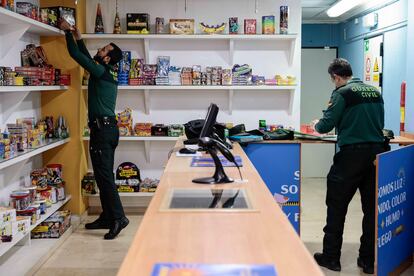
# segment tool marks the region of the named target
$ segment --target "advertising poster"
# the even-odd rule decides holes
[[[379,155],[377,159],[377,215],[377,275],[380,276],[386,275],[397,270],[406,260],[412,260],[414,248],[414,146],[408,146]]]

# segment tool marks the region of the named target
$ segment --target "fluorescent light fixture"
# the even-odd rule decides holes
[[[334,5],[330,8],[328,9],[327,13],[329,17],[337,17],[345,13],[355,7],[368,1],[369,0],[340,0]]]

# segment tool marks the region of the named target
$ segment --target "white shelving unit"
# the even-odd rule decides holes
[[[49,251],[58,246],[70,235],[71,229],[68,230],[61,239],[39,240],[31,242],[30,237],[30,233],[32,229],[46,219],[70,200],[72,196],[68,195],[66,199],[53,205],[47,209],[47,213],[40,218],[35,225],[31,226],[29,231],[25,234],[13,236],[12,242],[8,243],[0,243],[0,275],[23,275],[35,265],[43,258],[43,263]],[[59,29],[24,16],[12,11],[0,7],[0,60],[2,60],[2,66],[15,66],[20,59],[19,50],[23,49],[24,45],[30,43],[39,43],[40,37],[63,36],[64,32]],[[12,114],[27,114],[24,112],[35,113],[31,111],[39,111],[38,102],[40,95],[33,96],[33,102],[29,106],[25,105],[19,110],[20,106],[26,98],[33,91],[39,91],[43,92],[52,91],[63,91],[69,88],[66,86],[0,86],[0,99],[2,108],[1,125],[6,124]],[[21,168],[14,167],[9,170],[5,169],[18,163],[24,165],[26,161],[35,156],[67,143],[71,140],[69,139],[56,139],[50,140],[44,145],[35,149],[26,150],[15,157],[5,160],[0,160],[0,170],[6,170],[1,174],[21,174]],[[15,181],[9,185],[16,185]]]
[[[151,149],[151,142],[174,142],[178,141],[179,137],[166,137],[168,136],[162,137],[154,137],[152,136],[148,137],[128,136],[121,136],[119,141],[143,141],[145,150],[146,161],[149,163],[151,159],[150,157]],[[85,141],[89,141],[91,137],[83,137],[84,142]]]
[[[27,160],[32,157],[40,154],[54,148],[58,147],[67,143],[70,141],[70,137],[66,139],[53,139],[48,141],[46,145],[38,147],[39,148],[33,149],[29,149],[21,153],[20,153],[15,157],[8,159],[4,160],[0,160],[0,170],[1,170],[8,167],[23,161]]]
[[[166,41],[170,40],[174,41],[179,40],[193,41],[206,40],[216,40],[227,41],[228,45],[229,55],[230,59],[228,63],[233,64],[234,56],[235,43],[241,43],[244,41],[261,41],[284,42],[290,43],[289,63],[292,64],[297,36],[297,34],[279,35],[278,34],[272,35],[219,35],[221,34],[211,35],[198,34],[192,35],[176,35],[166,34],[162,35],[152,34],[145,35],[125,34],[82,34],[83,39],[88,40],[136,40],[144,42],[145,60],[149,61],[150,47],[150,42],[160,40]]]
[[[64,201],[59,201],[58,203],[54,204],[49,208],[47,210],[46,214],[42,215],[40,219],[33,225],[31,225],[30,229],[27,233],[26,235],[20,234],[22,235],[17,235],[13,236],[13,238],[12,242],[8,243],[1,243],[0,246],[0,258],[4,255],[12,248],[16,245],[23,243],[25,241],[30,244],[30,234],[33,229],[48,218],[54,213],[58,210],[72,198],[69,194]]]
[[[154,197],[152,196],[156,193],[150,192],[129,192],[131,193],[125,192],[121,192],[119,193],[120,197]],[[92,195],[87,195],[90,197],[99,197],[99,192],[98,194]]]
[[[64,32],[56,28],[35,20],[19,14],[15,12],[0,7],[0,21],[2,26],[0,36],[0,58],[4,57],[13,46],[26,32],[43,36],[57,36],[64,35]]]
[[[42,217],[38,220],[37,220],[36,224],[32,225],[31,224],[30,231],[31,231],[37,226],[48,218],[54,213],[57,211],[64,205],[71,200],[72,196],[71,195],[67,195],[65,199],[66,200],[60,201],[54,204],[49,208],[47,208],[46,213],[46,214],[40,216]]]
[[[145,112],[147,115],[150,114],[151,105],[151,101],[150,96],[151,91],[155,91],[159,92],[166,91],[177,91],[182,90],[186,91],[193,90],[204,90],[224,91],[228,93],[228,103],[229,113],[231,116],[233,109],[233,102],[234,92],[241,91],[255,91],[292,92],[296,89],[296,85],[285,86],[271,85],[257,85],[235,86],[179,86],[157,85],[150,86],[146,85],[140,86],[118,86],[118,90],[123,91],[135,91],[144,92],[144,102]],[[87,91],[87,86],[83,86],[82,89]]]
[[[16,245],[17,245],[29,242],[30,236],[30,232],[29,230],[26,234],[18,233],[17,235],[13,236],[13,238],[11,242],[3,243],[0,244],[0,257],[7,253],[8,251]]]
[[[13,254],[12,256],[8,256],[7,260],[0,266],[0,274],[19,275],[34,275],[41,266],[48,260],[55,250],[59,248],[70,236],[74,230],[74,226],[70,226],[60,238],[46,239],[35,239],[31,240],[30,244],[22,246],[18,246],[17,250]],[[21,264],[16,267],[16,263]],[[32,252],[28,255],[27,251]],[[24,263],[20,261],[24,259]]]
[[[63,91],[68,89],[68,86],[0,86],[0,93],[12,93],[25,92],[44,91]]]

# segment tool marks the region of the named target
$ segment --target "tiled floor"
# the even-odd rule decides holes
[[[51,275],[57,276],[90,275],[104,276],[109,275],[115,275],[127,251],[142,218],[139,216],[130,216],[130,225],[123,231],[118,239],[111,241],[107,241],[103,240],[104,230],[88,231],[84,230],[82,224],[79,228],[55,253],[51,259],[47,261],[37,273],[36,276]],[[321,243],[323,235],[322,229],[325,222],[326,209],[324,201],[325,199],[325,179],[306,179],[302,184],[302,214],[301,237],[312,254],[321,250]],[[339,276],[362,275],[356,264],[356,260],[358,253],[362,214],[359,195],[357,194],[349,207],[345,230],[341,262],[342,264],[342,271],[338,273],[323,269],[327,276]],[[406,276],[414,275],[414,267],[412,267],[402,275]],[[94,217],[89,217],[88,221],[94,220]]]

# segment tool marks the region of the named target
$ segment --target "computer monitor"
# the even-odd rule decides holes
[[[212,137],[213,132],[219,110],[218,106],[216,105],[217,104],[211,103],[208,109],[208,110],[204,124],[200,134],[200,137],[198,138],[208,137]]]

